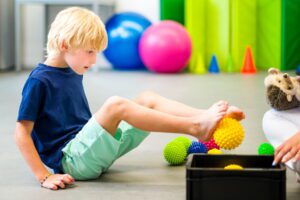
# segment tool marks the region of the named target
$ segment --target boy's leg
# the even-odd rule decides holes
[[[116,133],[115,137],[118,141],[120,145],[119,146],[117,158],[121,157],[122,156],[132,150],[138,146],[148,137],[150,133],[146,131],[141,130],[136,128],[124,121],[122,121],[119,125],[118,130]]]
[[[215,112],[211,112],[207,115],[202,115],[191,117],[184,117],[176,116],[154,110],[140,105],[134,102],[118,97],[112,97],[106,101],[100,110],[96,113],[76,136],[74,139],[69,142],[63,150],[64,154],[62,161],[64,172],[70,174],[78,180],[84,180],[98,177],[102,173],[107,170],[112,163],[119,157],[123,155],[135,147],[149,134],[143,131],[156,131],[163,132],[184,133],[196,136],[203,140],[209,139],[211,132],[218,122],[226,114],[226,108],[215,109]],[[117,138],[118,134],[116,134],[119,124],[122,120],[129,122],[124,125],[119,125],[122,132],[121,138]]]
[[[111,134],[114,134],[117,128],[119,123],[123,120],[127,122],[133,126],[137,128],[145,131],[160,132],[183,133],[195,136],[203,140],[206,140],[211,137],[211,133],[214,128],[219,121],[223,118],[226,113],[227,106],[222,106],[216,107],[213,111],[209,112],[204,115],[199,115],[192,117],[187,117],[175,116],[170,114],[157,111],[140,105],[132,101],[123,98],[117,97],[110,97],[105,103],[99,111],[94,115],[98,123]]]
[[[147,91],[148,92],[143,92],[137,96],[133,101],[143,106],[156,110],[178,116],[188,117],[192,117],[203,113],[206,110],[197,109],[193,107],[184,104],[161,96],[153,92]]]
[[[153,92],[148,91],[142,93],[135,98],[134,101],[139,104],[146,107],[163,112],[177,116],[190,117],[196,116],[202,114],[206,114],[207,111],[218,109],[218,107],[223,106],[227,106],[227,102],[223,101],[221,101],[214,103],[211,107],[206,110],[198,109],[170,99],[161,96]],[[241,120],[245,118],[245,116],[243,112],[239,109],[235,107],[231,106],[230,106],[227,112],[227,115],[234,118],[238,120]]]
[[[116,139],[102,127],[99,124],[93,116],[84,126],[79,132],[62,150],[64,155],[62,159],[62,165],[64,173],[68,173],[77,180],[85,180],[94,179],[98,177],[109,168],[118,157],[120,146],[120,142]]]

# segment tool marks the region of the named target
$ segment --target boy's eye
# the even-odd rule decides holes
[[[94,52],[95,51],[91,50],[87,52],[90,54],[93,54]]]

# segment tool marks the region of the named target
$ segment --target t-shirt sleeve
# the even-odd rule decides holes
[[[43,83],[39,80],[34,78],[29,78],[26,82],[23,89],[22,94],[22,99],[20,104],[18,116],[17,121],[25,120],[34,121],[36,120],[40,112],[41,108],[43,104],[43,100],[45,95],[45,87]]]

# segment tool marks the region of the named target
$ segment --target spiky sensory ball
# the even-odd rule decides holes
[[[233,149],[239,146],[242,142],[244,138],[244,130],[242,126],[239,121],[235,120],[236,119],[225,117],[227,118],[222,119],[217,126],[213,136],[214,139],[216,144],[221,148],[229,150]]]
[[[239,165],[235,164],[231,164],[226,166],[223,168],[226,170],[243,170],[243,167]]]
[[[208,151],[212,149],[220,149],[220,148],[215,142],[213,138],[212,138],[207,142],[202,142],[206,147]],[[201,142],[200,140],[199,142]]]
[[[195,153],[207,153],[207,149],[205,145],[202,143],[197,141],[193,141],[188,150],[188,154]]]
[[[224,153],[220,150],[215,148],[210,150],[209,149],[208,154],[212,154],[219,155],[217,154],[222,154]]]
[[[187,151],[183,143],[178,141],[173,141],[169,143],[165,146],[164,153],[164,157],[167,162],[171,165],[179,165],[183,163],[184,163],[185,159],[187,155]]]
[[[274,155],[274,148],[271,144],[267,143],[263,143],[259,146],[258,150],[258,154],[261,155]]]
[[[186,149],[187,151],[190,146],[192,142],[190,139],[184,136],[180,136],[176,138],[172,141],[178,141],[183,143]]]

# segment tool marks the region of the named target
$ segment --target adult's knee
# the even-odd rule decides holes
[[[283,143],[288,138],[290,134],[295,132],[293,129],[293,127],[289,127],[290,123],[276,113],[278,111],[269,110],[264,114],[262,122],[262,126],[265,136],[270,143],[275,147],[277,147]]]
[[[272,120],[274,116],[274,115],[270,109],[269,111],[265,112],[264,116],[263,117],[262,123],[263,127],[263,129],[266,129],[270,126],[272,126],[272,121],[274,120]]]

